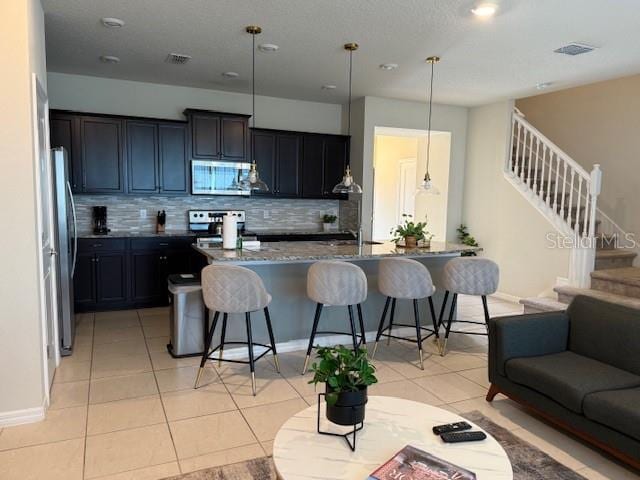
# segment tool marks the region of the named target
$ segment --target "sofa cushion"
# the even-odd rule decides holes
[[[583,405],[584,413],[586,417],[620,432],[628,435],[640,441],[640,388],[633,389],[613,390],[592,393],[587,395],[584,400]]]
[[[531,388],[551,398],[574,412],[583,413],[583,398],[590,393],[606,390],[629,388],[640,386],[640,376],[631,373],[575,353],[567,351],[543,356],[511,359],[506,362],[506,369],[507,377],[514,382]]]
[[[566,310],[570,320],[569,345],[569,350],[627,371],[640,375],[640,350],[638,346],[640,339],[640,314],[637,310],[585,296],[577,296]]]

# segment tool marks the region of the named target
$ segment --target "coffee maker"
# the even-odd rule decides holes
[[[104,235],[108,234],[109,230],[107,226],[107,206],[93,206],[93,234]]]

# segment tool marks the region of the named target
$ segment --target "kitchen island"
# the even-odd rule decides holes
[[[368,298],[362,307],[368,339],[374,337],[384,305],[385,298],[377,290],[378,259],[389,257],[413,258],[424,264],[429,270],[437,290],[434,296],[434,304],[438,315],[443,295],[441,284],[442,269],[448,260],[464,252],[477,251],[481,249],[453,243],[432,242],[431,247],[410,249],[398,247],[392,242],[376,243],[366,242],[360,248],[355,241],[337,241],[282,242],[263,242],[259,248],[246,248],[242,250],[224,250],[218,246],[193,246],[196,250],[207,258],[208,263],[229,263],[244,266],[253,270],[262,278],[266,288],[273,297],[270,309],[277,343],[283,344],[281,350],[293,350],[306,348],[313,320],[315,305],[306,295],[306,278],[308,267],[317,260],[339,260],[351,262],[363,268],[368,280]],[[329,307],[324,309],[319,329],[348,332],[348,316],[346,307]],[[395,322],[413,324],[413,313],[410,301],[398,300]],[[245,338],[244,323],[231,321],[227,332],[234,340]],[[427,301],[423,299],[419,306],[422,324],[430,327],[431,321]],[[266,339],[267,335],[265,324],[257,318],[254,322],[254,339]],[[341,341],[350,342],[345,336]]]

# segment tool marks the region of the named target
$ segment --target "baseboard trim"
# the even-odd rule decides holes
[[[502,292],[495,292],[495,293],[491,295],[491,296],[496,298],[502,300],[508,301],[514,303],[519,303],[521,299],[521,297]]]
[[[17,425],[37,422],[43,420],[44,420],[46,410],[44,406],[6,412],[0,412],[0,427],[4,427]]]

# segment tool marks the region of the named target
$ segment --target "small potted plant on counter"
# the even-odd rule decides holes
[[[332,230],[334,225],[337,220],[337,216],[332,214],[324,214],[322,218],[323,224],[323,231],[328,232]]]
[[[430,242],[433,235],[426,230],[427,222],[414,222],[412,215],[406,214],[402,214],[404,222],[396,227],[390,233],[395,236],[391,239],[398,245],[403,240],[403,246],[409,248],[416,248],[418,245],[418,241],[423,243],[419,246],[427,248],[430,247]]]
[[[311,369],[314,373],[314,377],[309,383],[316,385],[320,383],[325,383],[326,416],[329,421],[339,425],[352,426],[363,422],[365,415],[365,406],[367,402],[367,387],[377,382],[375,375],[375,367],[368,362],[366,349],[360,347],[356,352],[343,346],[322,347],[317,350],[317,357],[320,363],[313,363]]]

